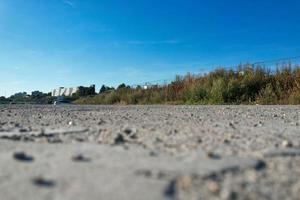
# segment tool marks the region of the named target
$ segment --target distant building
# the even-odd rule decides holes
[[[52,95],[53,97],[66,96],[72,96],[74,94],[79,91],[79,87],[73,87],[69,88],[61,87],[57,89],[55,89],[53,90]]]
[[[154,87],[156,85],[154,85],[150,83],[146,83],[141,87],[145,90],[150,89]]]
[[[243,70],[241,71],[239,71],[239,75],[242,76],[246,75],[245,74],[245,71]]]

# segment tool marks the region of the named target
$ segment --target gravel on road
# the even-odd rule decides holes
[[[64,106],[2,105],[0,109],[0,199],[12,200],[19,199],[52,199],[56,200],[97,199],[128,199],[132,200],[149,199],[265,199],[300,199],[300,127],[300,106],[78,106],[74,105]]]

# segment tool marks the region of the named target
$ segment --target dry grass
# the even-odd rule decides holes
[[[205,75],[196,75],[188,74],[182,77],[177,76],[173,82],[167,85],[161,86],[155,86],[146,90],[139,88],[123,88],[100,94],[93,97],[82,98],[76,101],[79,104],[300,104],[300,68],[287,66],[283,67],[272,73],[267,69],[261,66],[251,67],[246,66],[236,71],[221,68]]]

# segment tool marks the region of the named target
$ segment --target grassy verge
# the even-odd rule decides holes
[[[258,66],[254,68],[250,67],[246,67],[236,70],[228,70],[221,68],[214,71],[208,74],[200,75],[187,74],[186,76],[177,76],[173,82],[167,85],[161,86],[156,85],[148,89],[126,87],[113,90],[92,97],[80,98],[75,102],[79,104],[123,104],[121,105],[135,104],[211,104],[215,105],[220,104],[300,104],[300,67],[285,67],[272,73],[266,68]]]

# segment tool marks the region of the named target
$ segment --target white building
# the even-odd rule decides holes
[[[56,97],[61,96],[71,96],[76,93],[79,89],[79,87],[73,87],[69,88],[61,87],[57,89],[55,89],[53,90],[52,95],[52,96]]]

